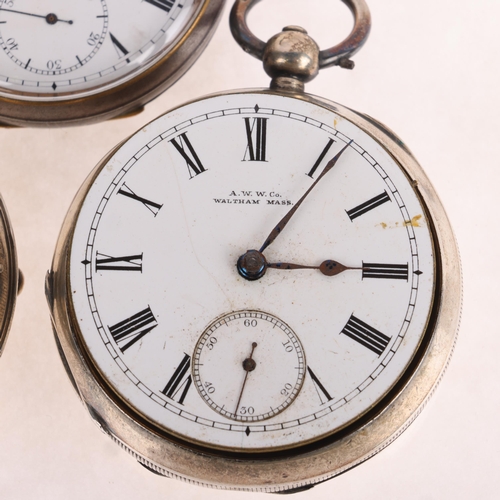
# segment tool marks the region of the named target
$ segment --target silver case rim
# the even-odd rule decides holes
[[[6,273],[8,277],[7,290],[7,299],[4,307],[0,312],[0,356],[5,346],[12,322],[14,313],[19,284],[19,274],[16,249],[14,235],[5,204],[0,195],[0,244],[5,256],[5,261],[1,256],[0,260],[4,262],[6,266]]]
[[[388,129],[374,120],[333,102],[307,94],[282,93],[264,89],[247,89],[210,95],[194,101],[221,95],[249,93],[263,93],[296,98],[310,102],[334,111],[364,130],[389,151],[413,182],[434,224],[435,250],[441,260],[441,300],[436,312],[434,331],[426,350],[412,376],[386,407],[371,420],[351,433],[323,447],[291,456],[258,459],[223,456],[201,451],[188,444],[181,444],[165,439],[158,430],[134,420],[132,411],[129,415],[114,402],[107,390],[96,380],[72,329],[71,307],[66,294],[66,274],[72,233],[85,196],[97,174],[124,141],[112,150],[95,168],[79,191],[65,219],[57,245],[52,268],[47,277],[47,294],[55,332],[62,356],[82,400],[101,429],[146,466],[162,474],[196,484],[223,489],[274,492],[306,487],[329,479],[361,463],[380,451],[400,435],[416,417],[432,394],[447,366],[454,347],[459,326],[462,295],[462,281],[459,254],[454,235],[446,213],[431,183],[416,160],[399,139]]]

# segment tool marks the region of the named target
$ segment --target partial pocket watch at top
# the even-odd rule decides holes
[[[2,198],[0,196],[0,356],[3,352],[13,317],[17,294],[22,290],[23,278],[21,273],[18,269],[14,236],[5,205]]]
[[[322,52],[302,28],[289,27],[265,44],[252,36],[245,23],[246,12],[256,1],[237,0],[230,19],[234,34],[246,50],[261,57],[273,80],[270,89],[232,91],[197,99],[161,116],[115,147],[94,170],[73,202],[59,238],[51,271],[47,276],[47,294],[61,356],[81,399],[102,430],[149,468],[161,474],[212,487],[269,492],[302,490],[343,472],[380,451],[411,423],[439,380],[454,344],[460,310],[461,280],[458,253],[448,219],[426,175],[403,143],[376,121],[333,102],[304,93],[302,84],[315,75],[319,66],[350,65],[348,57],[357,50],[368,34],[371,17],[363,0],[345,1],[355,15],[355,28],[344,44]]]
[[[191,65],[206,46],[216,28],[225,0],[53,0],[41,2],[36,0],[0,0],[0,109],[0,123],[15,125],[49,126],[88,123],[134,112],[174,83]]]

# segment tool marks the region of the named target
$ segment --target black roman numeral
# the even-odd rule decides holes
[[[380,356],[387,346],[391,339],[387,336],[364,322],[360,320],[353,315],[351,315],[350,319],[344,327],[341,333],[351,338],[361,345],[369,349]]]
[[[201,162],[189,139],[188,138],[186,133],[181,133],[177,139],[173,139],[170,141],[172,144],[185,160],[186,161],[190,177],[191,178],[202,173],[206,171]]]
[[[186,376],[190,366],[191,357],[185,353],[184,357],[165,387],[161,392],[167,397],[173,400],[178,397],[177,402],[182,405],[192,383],[192,378],[190,373]]]
[[[386,191],[384,192],[350,210],[345,211],[352,221],[356,218],[377,207],[391,200]]]
[[[267,124],[268,118],[252,118],[244,117],[247,142],[247,147],[244,156],[243,161],[266,161]]]
[[[369,263],[363,263],[362,272],[362,278],[393,279],[399,279],[408,281],[408,264],[391,264]]]
[[[113,257],[97,252],[95,264],[96,264],[96,271],[110,270],[115,271],[135,271],[142,272],[142,254],[129,256]]]
[[[171,9],[175,3],[175,0],[144,0],[144,1],[165,11],[168,13]]]
[[[310,367],[308,365],[307,369],[312,380],[316,390],[321,402],[321,404],[327,403],[327,402],[332,400],[333,399],[328,392],[319,379],[314,373]]]
[[[327,144],[323,150],[313,166],[307,175],[313,178],[313,176],[319,166],[335,141],[333,140],[335,139],[330,138]]]
[[[124,183],[117,193],[119,194],[140,202],[151,212],[156,216],[163,205],[159,204],[147,199],[137,195]]]
[[[108,326],[110,332],[113,338],[122,352],[123,353],[129,348],[141,339],[148,333],[159,325],[158,324],[150,308],[149,307],[120,322],[112,326]]]
[[[117,38],[110,32],[110,38],[118,54],[119,58],[126,56],[129,52]],[[126,62],[130,62],[128,58]]]

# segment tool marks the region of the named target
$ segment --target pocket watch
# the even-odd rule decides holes
[[[57,0],[42,3],[35,0],[0,0],[0,122],[11,125],[34,126],[66,125],[88,123],[136,112],[170,86],[187,70],[205,48],[217,25],[225,0],[88,0],[84,2]]]
[[[252,37],[244,18],[256,1],[237,0],[230,15],[233,33],[247,51],[262,58],[272,81],[270,89],[229,91],[195,100],[161,116],[114,148],[98,165],[78,193],[63,226],[46,286],[58,346],[70,377],[88,411],[104,432],[150,469],[162,475],[217,488],[271,492],[301,491],[359,464],[386,446],[411,423],[439,380],[454,345],[461,300],[459,257],[448,219],[426,175],[403,143],[379,122],[333,102],[304,93],[303,86],[323,65],[351,66],[349,57],[360,47],[369,32],[370,16],[364,0],[347,0],[356,22],[346,42],[322,52],[301,27],[288,27],[265,44]]]
[[[0,196],[0,356],[3,352],[9,331],[12,322],[17,294],[21,291],[23,283],[23,277],[17,266],[17,259],[14,236],[5,205],[2,198]]]

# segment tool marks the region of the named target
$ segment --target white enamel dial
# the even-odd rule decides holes
[[[24,94],[32,100],[36,95],[39,99],[54,99],[74,92],[80,96],[122,83],[148,68],[169,51],[175,41],[186,29],[199,5],[196,0],[86,0],[78,2],[63,0],[0,0],[0,94],[7,95],[13,91],[19,99]]]
[[[109,387],[136,413],[167,433],[210,448],[245,452],[289,449],[319,440],[355,422],[380,402],[403,376],[423,340],[433,305],[436,274],[432,234],[426,211],[410,179],[387,151],[369,135],[326,105],[265,92],[249,92],[216,96],[188,104],[155,120],[120,146],[99,171],[85,196],[70,244],[70,298],[81,341]],[[269,327],[269,320],[258,321],[254,337],[243,324],[231,321],[212,329],[219,319],[240,313],[259,313],[286,325],[291,333]],[[246,279],[236,262],[251,249],[265,256],[265,273],[256,279]],[[301,205],[270,244],[265,244],[278,222],[297,205]],[[258,380],[260,355],[266,360],[265,380]],[[288,359],[280,348],[289,340],[296,343]],[[254,370],[241,367],[244,360],[254,360]],[[279,391],[292,385],[290,399]],[[249,418],[248,407],[253,407],[256,418]],[[309,188],[313,190],[299,203]]]

